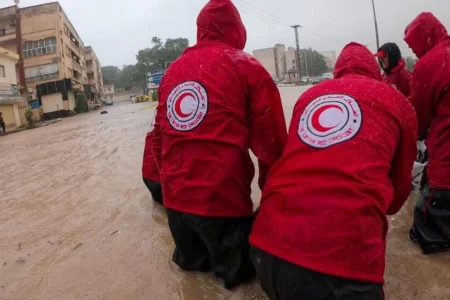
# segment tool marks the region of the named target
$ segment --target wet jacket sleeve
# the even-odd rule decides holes
[[[412,81],[411,94],[409,98],[410,102],[413,106],[416,112],[418,125],[418,132],[419,136],[425,136],[430,126],[431,119],[431,115],[434,105],[434,88],[436,84],[433,80],[435,71],[427,67],[427,65],[418,63],[413,73],[412,77]]]
[[[160,170],[162,166],[161,161],[162,145],[162,141],[161,122],[162,118],[165,114],[166,109],[165,105],[163,105],[159,104],[156,110],[155,114],[152,143],[152,153],[156,162],[157,169]]]
[[[406,110],[407,112],[403,121],[402,124],[401,134],[396,152],[392,165],[390,175],[394,193],[393,201],[387,211],[388,215],[396,214],[401,208],[410,195],[412,183],[412,170],[417,153],[417,122],[413,107],[408,106]]]
[[[256,60],[252,59],[252,68],[248,68],[252,73],[248,74],[249,90],[249,109],[251,149],[258,159],[259,169],[259,186],[262,190],[265,185],[267,174],[271,166],[281,157],[287,138],[286,123],[282,106],[281,99],[278,89],[272,78]]]
[[[405,70],[399,74],[399,79],[400,85],[398,88],[401,93],[406,97],[409,97],[411,94],[411,86],[412,74]]]

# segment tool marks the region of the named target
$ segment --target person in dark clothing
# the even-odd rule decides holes
[[[383,77],[384,82],[399,90],[405,97],[409,97],[411,90],[411,83],[412,75],[406,68],[406,63],[402,58],[400,48],[394,43],[387,43],[382,46],[375,55],[379,59],[380,65],[384,72]]]
[[[263,190],[269,170],[281,155],[287,138],[286,125],[279,92],[272,78],[257,60],[244,52],[246,41],[246,31],[237,9],[231,0],[210,0],[201,11],[197,20],[197,43],[187,49],[168,69],[159,87],[159,97],[152,148],[159,166],[164,205],[168,212],[169,227],[175,243],[173,261],[182,269],[188,271],[212,271],[216,277],[224,280],[225,288],[230,289],[253,278],[255,270],[250,258],[248,237],[251,230],[254,214],[251,196],[251,185],[255,171],[249,150],[258,158],[259,170],[259,186]]]
[[[3,131],[2,133],[5,134],[6,132],[6,125],[3,118],[2,113],[1,111],[0,113],[0,125]]]
[[[426,143],[429,157],[422,195],[415,208],[414,215],[414,222],[409,236],[412,240],[419,243],[424,254],[450,250],[450,120],[449,116],[450,106],[450,38],[444,25],[432,13],[422,13],[407,26],[404,39],[419,59],[415,67],[412,80],[412,92],[409,99],[417,114],[419,136],[427,136]]]

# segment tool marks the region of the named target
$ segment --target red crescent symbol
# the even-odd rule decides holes
[[[174,107],[175,111],[178,116],[182,118],[186,118],[190,116],[193,112],[191,112],[188,114],[183,113],[182,109],[181,108],[181,104],[184,99],[188,96],[193,96],[189,93],[183,93],[176,101]]]
[[[320,124],[319,119],[320,115],[325,111],[331,108],[336,108],[343,112],[343,110],[340,106],[332,104],[328,105],[325,105],[316,110],[313,114],[312,118],[311,123],[314,129],[319,132],[326,132],[338,126],[340,124],[330,127],[325,127]]]

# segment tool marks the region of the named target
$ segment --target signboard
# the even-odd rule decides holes
[[[149,89],[159,85],[165,73],[165,70],[159,70],[155,71],[147,73],[147,85]]]
[[[51,64],[42,65],[26,68],[25,69],[25,77],[27,82],[40,81],[46,80],[59,77],[59,72],[58,63],[53,63]]]
[[[29,101],[29,104],[30,108],[34,109],[39,108],[40,108],[40,104],[38,100],[36,98],[35,100]]]
[[[11,103],[18,102],[23,100],[20,94],[19,86],[17,85],[13,85],[4,83],[0,83],[0,102],[7,103]]]

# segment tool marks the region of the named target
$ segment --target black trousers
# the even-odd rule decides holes
[[[163,201],[161,184],[160,182],[152,181],[145,178],[142,179],[152,195],[153,199],[153,200],[162,205],[163,205]]]
[[[382,285],[378,284],[362,282],[340,278],[320,273],[297,266],[280,259],[264,251],[252,247],[251,252],[251,256],[256,268],[258,278],[264,291],[268,295],[271,300],[384,300],[384,294]]]
[[[1,126],[3,130],[3,134],[7,133],[6,132],[6,128],[5,130],[6,126],[5,128],[5,123],[0,123],[0,127]]]
[[[414,212],[414,222],[410,234],[410,238],[415,242],[419,243],[424,254],[435,253],[450,250],[450,190],[445,190],[432,188],[429,184],[425,182],[421,197],[417,203]]]
[[[173,256],[173,262],[177,264],[180,268],[186,271],[192,271],[207,272],[212,271],[217,278],[223,278],[224,282],[225,288],[231,289],[255,277],[255,270],[249,255],[250,246],[248,241],[252,226],[253,218],[235,218],[213,217],[204,217],[167,209],[169,225],[176,246]]]

